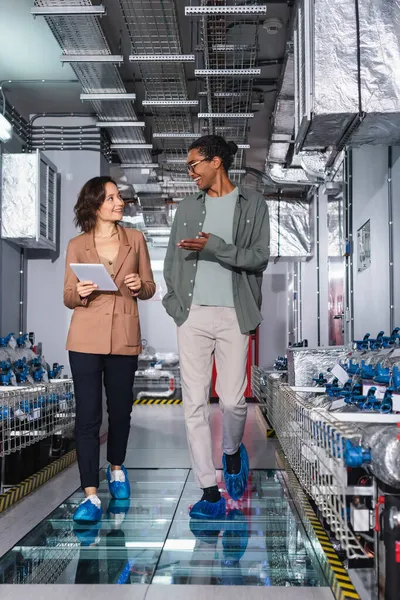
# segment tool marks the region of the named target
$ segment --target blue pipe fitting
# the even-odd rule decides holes
[[[369,345],[370,333],[366,333],[363,339],[364,340],[354,340],[354,342],[352,343],[356,344],[356,348],[361,351],[363,350],[367,350],[369,349]]]
[[[360,446],[356,446],[348,439],[345,444],[344,459],[346,466],[351,468],[355,468],[360,467],[371,462],[371,454],[370,450],[366,450]]]

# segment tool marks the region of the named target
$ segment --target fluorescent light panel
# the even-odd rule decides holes
[[[164,187],[197,187],[195,183],[194,183],[190,180],[186,181],[171,181],[161,182],[161,186]]]
[[[145,122],[139,121],[99,121],[95,123],[97,127],[105,128],[112,127],[145,127]]]
[[[250,92],[248,91],[246,92],[216,92],[212,95],[216,98],[233,98],[244,97],[248,96]]]
[[[196,100],[158,100],[154,101],[146,100],[142,102],[142,106],[159,106],[163,107],[172,106],[196,106],[200,103]]]
[[[161,139],[176,138],[186,138],[195,139],[201,136],[200,135],[199,133],[183,132],[185,133],[173,132],[156,132],[158,133],[153,133],[153,138]]]
[[[122,169],[136,169],[149,168],[151,169],[160,168],[160,165],[155,163],[143,163],[139,164],[133,163],[123,163],[118,166]]]
[[[225,52],[246,51],[251,51],[255,49],[255,47],[251,45],[245,44],[215,44],[213,45],[212,46],[212,51],[215,52]]]
[[[81,101],[109,101],[136,100],[136,93],[82,93],[80,96]]]
[[[230,171],[229,169],[229,174],[246,174],[246,170],[244,169],[231,169]]]
[[[250,145],[248,144],[237,144],[239,150],[240,149],[250,149]]]
[[[186,164],[186,160],[184,159],[166,159],[162,161],[164,162],[162,163],[169,164]]]
[[[129,62],[195,62],[195,55],[193,54],[183,55],[185,54],[153,54],[155,55],[147,54],[149,55],[143,54],[139,55],[129,55]]]
[[[116,144],[111,144],[110,147],[112,150],[117,149],[152,149],[153,145],[152,144],[140,143],[114,143]]]
[[[266,15],[267,11],[267,5],[251,5],[247,6],[243,5],[237,6],[185,6],[185,16],[197,17],[218,15],[251,16],[257,16]]]
[[[198,118],[221,118],[225,119],[228,118],[240,118],[247,119],[252,118],[254,117],[254,113],[198,113]]]
[[[255,76],[261,74],[261,68],[250,68],[248,69],[195,69],[195,77],[216,76]]]
[[[72,15],[76,16],[83,15],[96,15],[100,16],[108,14],[104,5],[91,6],[67,5],[65,6],[58,6],[36,7],[31,8],[31,14],[34,16],[65,16]]]
[[[78,63],[82,62],[93,63],[113,63],[120,64],[124,62],[124,58],[123,55],[75,55],[65,54],[60,57],[61,63]]]
[[[12,124],[0,113],[0,141],[5,142],[9,141],[12,138],[13,130]]]

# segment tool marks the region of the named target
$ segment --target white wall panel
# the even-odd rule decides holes
[[[354,249],[353,260],[354,282],[354,326],[355,338],[358,339],[368,332],[374,337],[381,329],[388,333],[390,326],[389,299],[389,266],[388,225],[388,199],[387,180],[388,148],[383,146],[365,146],[353,150],[353,229]],[[358,260],[357,237],[357,230],[369,220],[371,221],[371,266],[359,274],[357,264]]]

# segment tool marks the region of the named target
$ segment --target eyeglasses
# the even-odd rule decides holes
[[[186,164],[186,166],[188,173],[194,173],[194,167],[195,167],[199,164],[207,160],[208,159],[202,159],[198,161],[193,163]]]

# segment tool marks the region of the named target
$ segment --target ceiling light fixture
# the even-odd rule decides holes
[[[12,124],[8,121],[4,115],[0,114],[0,141],[3,142],[8,142],[12,137],[13,132],[13,128]]]
[[[238,149],[250,149],[250,145],[248,144],[237,144]]]
[[[96,124],[97,127],[105,128],[112,127],[144,127],[146,126],[145,122],[139,121],[97,121]]]
[[[244,169],[230,169],[229,172],[229,174],[245,174],[248,172]]]
[[[189,55],[181,54],[143,54],[139,55],[129,55],[129,62],[195,62],[195,54],[187,54]]]
[[[198,118],[219,118],[223,119],[232,118],[240,118],[247,119],[252,118],[254,117],[254,113],[198,113]]]
[[[125,61],[123,55],[78,55],[65,54],[60,57],[61,63],[79,63],[83,62],[92,63],[110,63],[121,64]]]
[[[197,106],[200,102],[196,100],[144,100],[142,103],[143,106],[150,106],[148,107],[157,106],[164,107],[173,106]]]
[[[153,138],[161,139],[176,138],[185,138],[189,139],[191,138],[195,139],[201,136],[200,135],[199,133],[195,133],[183,132],[185,133],[177,132],[156,132],[158,133],[153,133]]]
[[[220,76],[244,76],[255,76],[261,74],[261,68],[251,68],[247,69],[195,69],[195,77]]]
[[[256,47],[251,45],[241,44],[215,44],[213,45],[212,46],[212,51],[215,52],[225,52],[246,51],[252,51],[256,50]]]
[[[152,149],[153,145],[152,144],[140,143],[115,143],[110,145],[111,150],[126,149]]]
[[[186,164],[186,159],[180,159],[176,158],[178,159],[165,159],[164,158],[163,163],[168,164]]]
[[[91,15],[102,16],[107,14],[106,8],[104,5],[92,6],[67,5],[65,6],[58,6],[36,7],[31,8],[31,13],[34,17],[39,16],[68,16],[72,15],[76,16],[85,15]]]
[[[238,6],[185,6],[185,16],[196,17],[219,15],[252,16],[265,15],[267,12],[267,5],[240,5]]]
[[[81,101],[115,101],[132,100],[136,100],[136,93],[83,93],[79,96]]]
[[[134,163],[123,163],[118,166],[122,169],[137,169],[148,168],[153,169],[160,168],[160,164],[146,163],[142,163],[138,164]]]
[[[247,92],[216,92],[213,94],[215,98],[230,98],[247,97],[249,93],[249,91],[245,91]]]

